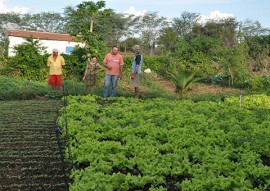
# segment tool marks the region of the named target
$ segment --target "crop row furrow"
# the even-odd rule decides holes
[[[51,137],[53,138],[43,139],[38,139],[40,140],[33,139],[19,140],[21,141],[15,140],[7,140],[6,139],[5,144],[8,144],[16,146],[16,145],[19,146],[22,144],[27,145],[25,146],[31,145],[42,146],[42,144],[45,148],[48,145],[52,144],[56,144],[58,142],[53,142],[51,141],[56,141],[56,138]]]
[[[42,175],[44,173],[54,175],[63,175],[63,165],[53,166],[47,165],[43,165],[45,166],[33,167],[32,166],[28,167],[20,166],[16,166],[16,168],[20,174],[30,175],[31,174]],[[18,173],[14,173],[14,168],[13,168],[7,167],[9,168],[1,168],[1,172],[0,177],[2,176],[6,176],[7,174],[11,175],[14,174],[18,175]]]
[[[40,160],[55,159],[60,159],[60,156],[58,155],[48,155],[44,156],[40,155],[14,155],[12,156],[0,156],[0,161],[4,161],[7,160],[5,161],[18,160],[23,160],[27,159],[28,160],[33,159],[31,160],[35,159]]]
[[[0,105],[0,182],[0,191],[19,191],[42,191],[46,190],[51,191],[62,191],[66,190],[65,177],[65,167],[62,161],[61,154],[58,145],[57,137],[55,131],[55,123],[58,116],[59,109],[63,106],[63,101],[57,100],[21,100],[19,101],[14,101],[2,102]]]
[[[14,138],[15,140],[15,138],[19,139],[20,137],[20,139],[27,138],[32,138],[36,139],[34,138],[47,137],[54,137],[55,139],[56,135],[55,137],[55,133],[41,133],[39,132],[32,135],[30,134],[17,134],[11,133],[11,134],[4,132],[3,133],[0,131],[2,134],[1,136],[0,134],[0,140],[3,139]]]
[[[36,183],[15,183],[8,185],[0,185],[0,190],[7,191],[19,191],[17,190],[24,191],[45,191],[43,190],[50,191],[66,191],[65,184],[62,180],[62,182],[51,181],[51,183],[42,183],[44,182]]]
[[[11,169],[30,168],[37,168],[44,169],[53,167],[56,168],[61,168],[62,166],[62,165],[61,161],[57,160],[59,161],[46,161],[48,162],[40,161],[6,161],[0,161],[0,169]]]
[[[30,155],[28,154],[37,155],[43,155],[47,154],[52,155],[59,155],[60,151],[59,150],[55,150],[53,151],[46,148],[44,149],[45,148],[38,150],[12,150],[6,151],[8,150],[2,151],[0,149],[0,154],[1,156],[16,155]]]
[[[50,122],[51,123],[47,123],[44,121],[35,121],[35,122],[31,120],[27,120],[19,122],[14,122],[13,118],[11,121],[6,120],[2,122],[3,126],[7,128],[18,128],[18,126],[23,127],[21,128],[30,127],[31,129],[34,128],[41,128],[48,127],[54,125],[54,121]],[[29,123],[30,122],[32,123]]]
[[[0,139],[9,138],[33,138],[46,137],[50,136],[55,137],[55,133],[54,132],[50,134],[49,133],[45,133],[45,134],[41,132],[37,131],[33,131],[31,134],[29,130],[29,133],[22,133],[18,134],[9,132],[2,132],[1,136],[0,134]]]
[[[29,152],[33,151],[36,152],[40,151],[44,151],[49,150],[47,151],[55,152],[59,150],[59,147],[55,144],[50,144],[52,145],[47,146],[49,145],[44,146],[44,145],[37,146],[37,145],[21,147],[17,145],[18,146],[12,145],[7,145],[6,147],[0,146],[0,152],[7,152],[20,151],[25,152],[23,151],[28,152],[29,150]]]

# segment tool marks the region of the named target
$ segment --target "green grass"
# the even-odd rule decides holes
[[[47,83],[47,81],[42,82],[32,81],[16,77],[12,77],[4,76],[0,75],[0,100],[19,100],[38,99],[42,98],[47,99],[60,99],[64,95],[82,95],[93,94],[101,96],[103,95],[103,78],[97,79],[96,87],[94,92],[84,91],[84,84],[73,79],[64,79],[63,84],[64,92],[56,91],[52,91],[51,87]],[[162,87],[158,83],[155,79],[153,75],[144,75],[142,79],[142,92],[141,97],[142,99],[151,98],[162,97],[172,99],[174,98]],[[117,96],[129,97],[133,97],[134,91],[131,87],[131,81],[129,76],[125,76],[118,82]],[[129,86],[128,90],[127,90],[126,86]]]
[[[65,95],[83,95],[94,94],[99,96],[103,96],[103,75],[98,75],[96,85],[94,92],[84,91],[84,84],[76,79],[64,79],[63,82],[64,92],[56,91],[52,91],[51,87],[47,83],[47,81],[39,82],[35,81],[31,81],[24,79],[16,77],[11,77],[0,75],[0,100],[15,100],[42,99],[61,99]],[[170,91],[160,83],[155,73],[151,73],[149,74],[143,74],[141,82],[141,90],[140,99],[156,98],[178,99],[177,95],[174,92]],[[129,74],[125,73],[124,77],[118,82],[117,92],[116,97],[134,97],[134,90],[131,85],[131,80]],[[223,101],[225,97],[230,95],[225,93],[223,94],[217,95],[209,93],[188,96],[182,99],[191,99],[195,101]],[[245,90],[245,95],[250,94],[256,93]],[[264,92],[268,95],[269,95],[269,92]]]

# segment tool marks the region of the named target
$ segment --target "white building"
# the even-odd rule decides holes
[[[69,54],[71,53],[76,45],[78,45],[81,47],[85,46],[81,43],[75,42],[75,37],[68,34],[51,33],[47,32],[28,31],[26,30],[8,30],[7,29],[6,34],[9,40],[8,55],[9,56],[14,56],[16,53],[13,47],[22,43],[26,42],[26,38],[32,38],[36,40],[39,40],[41,46],[45,47],[46,49],[45,51],[48,53],[52,53],[52,48],[57,48],[58,49],[60,54],[62,53]]]

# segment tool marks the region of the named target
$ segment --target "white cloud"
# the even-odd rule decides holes
[[[148,12],[144,10],[142,11],[137,11],[134,6],[131,6],[128,10],[124,11],[124,14],[128,14],[132,15],[141,16],[145,14],[146,13]]]
[[[206,16],[207,15],[201,15],[200,21],[198,22],[204,23],[210,20],[218,20],[216,21],[228,18],[231,18],[235,16],[233,14],[223,13],[222,13],[218,10],[216,10],[212,12],[211,11],[210,15]]]
[[[0,13],[6,13],[11,12],[20,13],[25,14],[23,13],[28,13],[30,12],[30,8],[24,7],[20,7],[16,6],[12,8],[10,8],[5,4],[6,0],[0,0]]]
[[[107,3],[105,4],[111,4],[109,3],[116,4],[123,4],[127,5],[130,4],[142,6],[148,5],[157,6],[162,6],[175,5],[173,6],[181,5],[185,5],[202,4],[212,4],[227,3],[232,1],[234,0],[166,0],[168,1],[160,0],[131,0],[127,1],[119,0],[107,0]]]

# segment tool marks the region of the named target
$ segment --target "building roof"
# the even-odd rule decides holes
[[[66,41],[74,41],[75,37],[68,34],[53,33],[47,32],[30,31],[26,30],[7,30],[6,33],[7,36],[21,37],[24,38],[31,38],[31,37],[35,39],[44,40],[49,40]]]

